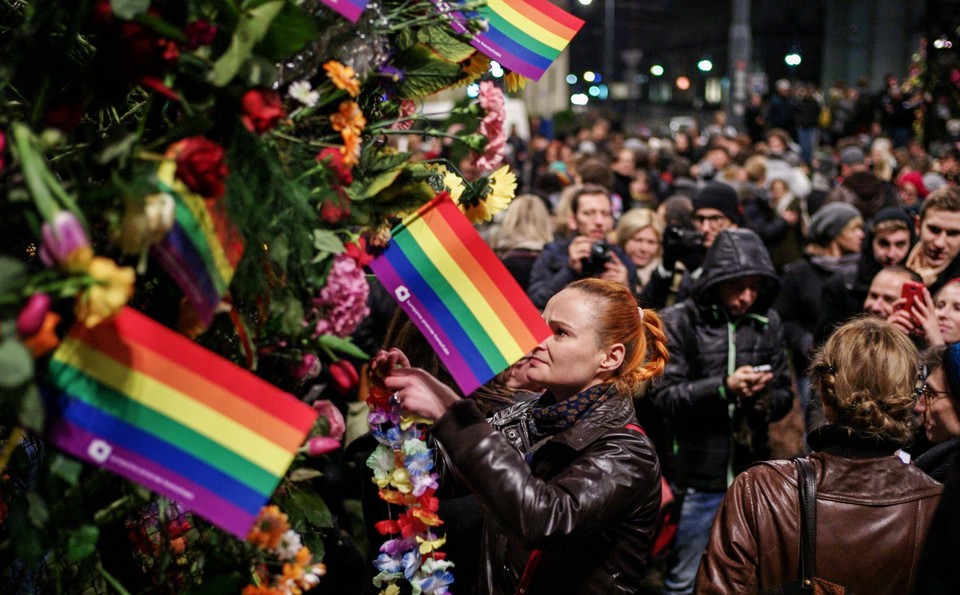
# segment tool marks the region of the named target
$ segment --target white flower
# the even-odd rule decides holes
[[[319,93],[313,90],[310,83],[306,80],[302,80],[291,83],[289,87],[288,93],[290,97],[309,107],[315,106],[319,99]]]
[[[301,536],[295,530],[291,529],[284,533],[278,546],[275,551],[276,554],[279,559],[285,561],[293,560],[298,552],[303,547]]]

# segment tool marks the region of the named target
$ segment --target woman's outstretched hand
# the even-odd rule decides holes
[[[394,395],[399,405],[406,410],[420,417],[436,421],[455,403],[460,400],[459,396],[450,388],[422,369],[406,367],[393,367],[383,381],[388,390],[394,391]]]
[[[402,367],[410,367],[410,363],[406,355],[400,350],[396,348],[392,348],[386,351],[380,349],[371,359],[369,364],[370,378],[372,384],[381,388],[385,388],[383,381],[394,369]]]

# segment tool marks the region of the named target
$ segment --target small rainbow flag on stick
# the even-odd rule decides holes
[[[366,8],[369,0],[322,0],[323,3],[355,24],[357,22],[361,14]]]
[[[477,33],[470,43],[490,58],[497,61],[503,66],[525,77],[537,81],[583,26],[584,21],[570,14],[547,0],[488,0],[488,4],[470,15],[478,15],[488,21],[488,30]],[[456,31],[464,34],[467,30],[462,20],[455,20],[450,22]],[[442,0],[437,0],[438,5],[444,7],[450,5]]]
[[[438,195],[395,228],[385,251],[370,264],[377,277],[429,341],[466,396],[528,353],[551,332],[537,310],[509,272],[445,192]]]
[[[181,289],[196,312],[204,327],[209,326],[229,286],[244,250],[243,241],[225,212],[225,205],[223,201],[205,199],[189,190],[182,182],[174,179],[175,161],[167,159],[161,165],[158,173],[159,189],[173,196],[175,203],[175,220],[173,228],[164,238],[151,247],[151,253],[160,263]]]
[[[318,412],[287,393],[128,307],[114,318],[91,329],[76,324],[52,357],[47,378],[54,401],[47,437],[57,447],[81,459],[100,466],[178,502],[235,536],[245,538],[259,511],[281,480],[316,418]]]

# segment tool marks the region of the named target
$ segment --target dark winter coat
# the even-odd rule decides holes
[[[672,422],[676,432],[678,474],[675,480],[678,485],[704,491],[723,491],[733,475],[745,469],[754,461],[769,457],[768,423],[783,418],[790,409],[793,396],[779,315],[769,307],[778,292],[779,284],[769,257],[759,237],[749,229],[722,231],[708,252],[703,267],[704,272],[695,288],[693,296],[660,312],[667,332],[670,358],[663,374],[654,385],[650,397],[655,407]],[[756,301],[746,314],[733,319],[721,305],[717,291],[722,282],[753,275],[761,276],[763,282]],[[765,394],[744,400],[726,393],[725,378],[740,366],[770,364],[774,375]]]
[[[568,284],[583,276],[570,268],[568,250],[573,238],[547,244],[534,263],[530,275],[527,293],[531,300],[537,308],[543,309],[551,297],[560,291]],[[627,278],[631,280],[636,279],[636,267],[619,246],[611,244],[611,248],[622,263],[626,266],[628,273]]]

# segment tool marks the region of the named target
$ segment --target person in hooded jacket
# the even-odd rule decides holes
[[[702,274],[690,297],[662,311],[670,357],[662,376],[651,389],[650,399],[654,407],[674,425],[677,473],[673,479],[675,493],[683,498],[676,537],[667,564],[663,593],[692,593],[700,557],[706,546],[711,523],[732,477],[754,462],[769,457],[768,424],[784,417],[791,408],[793,396],[779,315],[770,307],[778,292],[779,282],[763,241],[751,230],[729,229],[720,233],[706,254]]]

